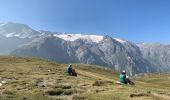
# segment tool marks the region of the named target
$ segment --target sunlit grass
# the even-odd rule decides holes
[[[33,100],[86,100],[140,100],[144,99],[148,100],[163,99],[163,97],[151,96],[152,93],[160,94],[166,97],[170,95],[170,86],[169,88],[170,81],[169,74],[162,76],[155,75],[148,77],[134,78],[133,80],[137,84],[133,86],[127,85],[122,85],[116,84],[117,79],[118,81],[119,74],[115,72],[101,68],[99,66],[79,64],[73,64],[73,68],[75,68],[77,73],[78,73],[78,77],[69,76],[65,73],[65,69],[67,65],[63,64],[59,64],[52,62],[41,60],[42,59],[30,58],[10,57],[0,56],[0,80],[4,80],[8,83],[3,84],[0,88],[0,100],[2,99],[22,100],[24,99]],[[151,93],[147,96],[129,97],[134,93],[142,93],[144,94]]]

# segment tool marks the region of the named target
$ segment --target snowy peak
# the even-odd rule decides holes
[[[1,27],[7,23],[0,23],[0,27]]]
[[[6,22],[8,23],[0,23],[0,35],[2,35],[6,37],[12,37],[27,38],[31,38],[39,36],[42,37],[40,36],[45,36],[52,35],[56,37],[60,38],[66,41],[74,41],[80,39],[91,42],[95,42],[97,43],[101,41],[102,39],[103,41],[104,36],[95,35],[91,35],[75,34],[70,34],[58,32],[41,31],[38,31],[34,30],[27,25],[26,24],[22,24],[10,22]]]
[[[15,23],[11,22],[6,22],[8,23],[0,23],[0,35],[2,35],[6,37],[12,37],[27,38],[31,38],[45,36],[52,35],[56,37],[60,38],[66,41],[74,41],[79,39],[87,41],[87,42],[98,43],[103,40],[104,40],[105,36],[97,35],[93,35],[77,34],[70,34],[58,32],[41,31],[37,31],[29,27],[28,25],[24,24]],[[113,39],[117,41],[120,43],[122,43],[122,44],[127,42],[127,41],[122,39],[116,38]]]
[[[103,40],[104,36],[96,35],[90,35],[76,34],[68,34],[62,33],[64,34],[54,34],[54,36],[58,37],[67,41],[74,41],[78,39],[82,39],[90,42],[96,42],[97,43]]]
[[[113,39],[121,43],[126,43],[127,41],[122,39],[116,38]]]
[[[8,23],[1,23],[0,26],[0,34],[7,37],[12,37],[16,36],[14,37],[27,38],[31,38],[41,34],[41,33],[35,30],[31,29],[28,25],[15,23],[11,22],[6,22]]]

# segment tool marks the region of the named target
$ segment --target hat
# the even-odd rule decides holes
[[[73,64],[69,64],[70,68],[72,65]]]
[[[126,74],[126,71],[124,70],[121,72],[124,74]]]

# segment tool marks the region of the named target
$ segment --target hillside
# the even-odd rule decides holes
[[[135,78],[131,79],[136,82],[136,86],[124,85],[115,84],[118,79],[118,74],[108,70],[103,69],[97,66],[89,65],[83,65],[75,64],[73,65],[76,70],[78,74],[78,77],[69,76],[64,73],[66,64],[59,64],[51,62],[33,58],[8,57],[0,56],[0,80],[7,82],[0,87],[0,99],[3,100],[61,100],[144,100],[142,99],[151,100],[168,100],[170,95],[170,86],[169,88],[170,80],[170,74],[152,74],[143,76],[139,78]]]

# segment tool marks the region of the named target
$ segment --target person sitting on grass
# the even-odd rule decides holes
[[[133,84],[135,83],[130,80],[129,79],[127,75],[126,76],[126,71],[124,69],[120,75],[120,83],[125,84],[135,85]]]
[[[72,73],[72,64],[69,64],[69,65],[66,70],[66,71],[70,76]]]
[[[72,64],[71,64],[67,67],[66,71],[69,75],[73,76],[77,76],[77,72],[76,74],[75,69],[72,68]]]

